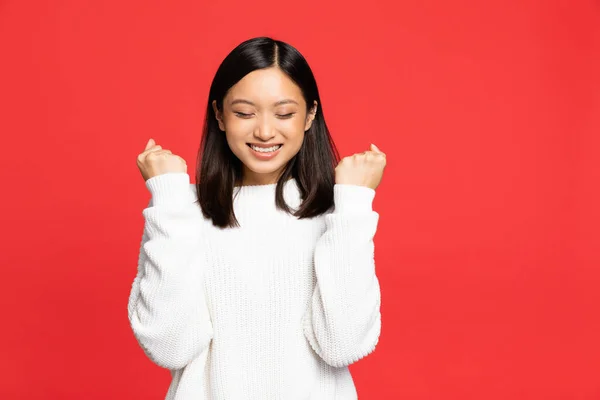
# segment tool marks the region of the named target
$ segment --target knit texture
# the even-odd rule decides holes
[[[309,219],[299,219],[275,207],[275,184],[239,187],[234,190],[234,210],[241,227],[223,229],[215,227],[202,215],[195,189],[187,173],[167,173],[148,179],[145,184],[151,194],[150,204],[142,211],[145,221],[139,255],[137,274],[133,282],[128,304],[129,319],[134,334],[143,351],[155,364],[171,370],[172,380],[166,395],[167,400],[207,399],[226,400],[357,400],[357,393],[348,366],[373,352],[379,339],[381,326],[379,282],[375,272],[373,240],[380,215],[371,209],[375,191],[367,187],[336,184],[334,188],[335,208],[323,215]],[[284,199],[294,209],[301,204],[300,192],[294,179],[284,185]]]

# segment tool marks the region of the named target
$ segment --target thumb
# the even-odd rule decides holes
[[[376,145],[372,144],[371,145],[371,151],[378,152],[376,153],[381,153],[381,151]]]
[[[147,144],[145,148],[145,150],[147,150],[151,147],[155,145],[155,143],[153,139],[151,137]]]

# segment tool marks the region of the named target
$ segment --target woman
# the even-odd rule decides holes
[[[378,342],[381,327],[379,282],[375,273],[373,240],[379,218],[371,205],[385,165],[385,155],[371,144],[371,150],[339,160],[325,121],[315,79],[304,57],[291,45],[268,38],[256,38],[240,44],[222,62],[211,85],[196,177],[197,185],[190,184],[185,160],[150,140],[136,160],[152,199],[143,212],[145,221],[138,266],[128,305],[130,324],[141,347],[153,362],[172,371],[172,379],[166,399],[309,399],[346,400],[358,398],[348,366],[372,352]]]

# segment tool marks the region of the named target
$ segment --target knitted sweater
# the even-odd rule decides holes
[[[375,191],[367,187],[336,184],[334,188],[334,208],[326,214],[309,219],[299,219],[275,207],[275,184],[235,187],[234,210],[241,227],[223,229],[216,227],[202,215],[195,189],[187,173],[167,173],[148,179],[145,184],[151,195],[150,204],[142,211],[145,221],[139,256],[137,275],[133,281],[128,304],[128,314],[132,330],[141,348],[154,363],[171,371],[172,380],[165,397],[169,400],[205,399],[226,400],[350,400],[358,397],[348,366],[374,351],[381,333],[380,288],[374,265],[374,237],[380,215],[371,209]],[[300,192],[294,179],[285,182],[284,194],[287,204],[294,208],[301,204]]]

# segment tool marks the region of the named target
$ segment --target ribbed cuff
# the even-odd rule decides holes
[[[372,205],[375,194],[375,190],[365,186],[342,184],[334,184],[334,195],[335,213],[355,213],[368,212],[373,210]]]
[[[179,205],[191,203],[195,200],[191,187],[189,175],[186,173],[179,172],[175,173],[167,173],[158,175],[151,178],[146,181],[146,186],[152,196],[153,205]]]

